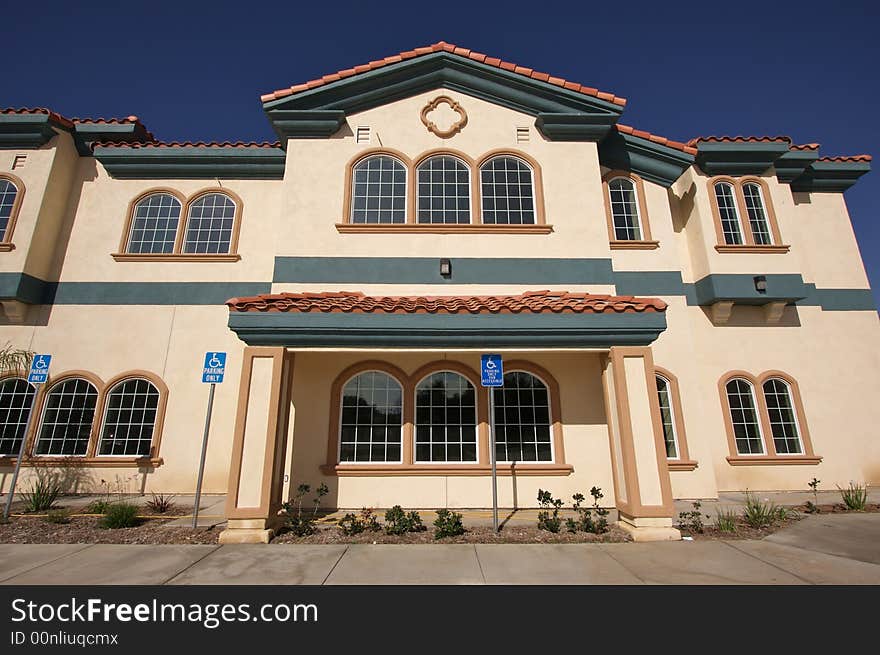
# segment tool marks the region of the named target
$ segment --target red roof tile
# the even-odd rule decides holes
[[[188,141],[184,142],[163,142],[159,141],[141,142],[111,141],[103,141],[92,144],[93,147],[149,148],[193,147],[234,148],[246,147],[267,148],[281,148],[281,142],[192,142]]]
[[[49,115],[50,119],[62,125],[67,128],[73,128],[73,122],[69,119],[47,108],[5,108],[0,109],[0,113],[5,114],[44,114]]]
[[[811,151],[818,150],[821,144],[815,143],[810,143],[808,144],[804,144],[794,145],[796,144],[791,145],[791,149],[801,151],[809,150]]]
[[[404,60],[433,53],[444,51],[488,65],[514,72],[527,77],[605,100],[622,107],[626,105],[626,99],[556,77],[521,66],[441,41],[430,46],[422,47],[378,60],[333,74],[326,75],[321,78],[262,95],[261,101],[266,102],[289,96],[299,92],[334,82],[343,77],[373,70]]]
[[[861,155],[847,156],[832,156],[820,157],[817,161],[832,162],[872,162],[872,155],[862,154]]]
[[[76,124],[133,124],[142,128],[151,140],[153,138],[152,134],[146,131],[146,128],[137,116],[132,115],[124,118],[108,118],[100,117],[94,118],[84,117],[86,118],[75,117],[67,118],[47,108],[1,108],[0,114],[33,114],[40,113],[49,115],[52,119],[67,128],[71,128]]]
[[[704,142],[733,143],[747,143],[770,142],[784,142],[791,143],[791,138],[786,136],[743,136],[739,135],[733,136],[725,136],[711,136],[697,137],[688,141],[687,145],[696,147],[699,143]]]
[[[638,130],[627,125],[618,124],[616,126],[618,132],[649,140],[656,143],[685,152],[692,155],[697,155],[697,149],[691,145],[668,139],[664,137],[658,136],[645,131]]]
[[[267,294],[249,297],[233,298],[226,302],[232,312],[297,312],[393,313],[398,314],[421,313],[585,313],[663,312],[667,304],[657,299],[544,290],[528,292],[518,295],[496,296],[367,296],[359,292],[314,292]]]

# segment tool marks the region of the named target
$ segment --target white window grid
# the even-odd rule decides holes
[[[159,391],[149,380],[141,378],[132,378],[116,383],[108,394],[105,409],[98,454],[104,456],[149,456],[155,428],[160,397]]]
[[[742,231],[738,211],[736,205],[735,196],[733,186],[727,183],[717,183],[714,187],[719,214],[721,222],[723,236],[726,244],[731,245],[743,245]]]
[[[415,456],[415,461],[422,463],[474,463],[478,462],[477,445],[476,392],[474,387],[463,375],[450,371],[441,371],[430,374],[416,385]]]
[[[17,186],[9,180],[4,178],[0,178],[0,239],[5,238],[6,232],[18,192]]]
[[[220,193],[211,193],[200,197],[189,206],[184,252],[200,254],[220,254],[229,253],[236,209],[236,203],[229,197]]]
[[[776,378],[772,378],[764,382],[763,388],[775,450],[777,454],[803,454],[803,449],[797,417],[793,405],[790,386],[783,380]]]
[[[614,231],[616,240],[641,240],[642,236],[640,214],[635,186],[631,179],[619,177],[611,180],[608,185],[609,190]]]
[[[343,388],[340,411],[340,438],[339,461],[347,463],[402,463],[402,388],[399,382],[388,374],[378,371],[369,371],[360,374],[348,381]]]
[[[471,196],[469,167],[465,163],[454,157],[446,155],[440,155],[429,158],[420,165],[417,172],[418,186],[417,219],[418,223],[440,224],[470,224],[470,208]]]
[[[761,245],[772,245],[772,236],[767,217],[762,191],[760,185],[753,183],[748,183],[742,186],[744,199],[748,214],[752,235],[756,244]]]
[[[507,463],[514,462],[527,463],[550,462],[554,461],[549,392],[547,385],[539,378],[525,371],[512,371],[504,373],[504,387],[489,390],[494,394],[494,418],[496,438],[496,461]]]
[[[403,163],[389,156],[371,156],[357,163],[354,168],[351,215],[351,223],[367,224],[390,223],[394,224],[406,222],[406,200],[407,170]]]
[[[179,200],[170,194],[158,193],[149,195],[138,202],[134,210],[127,252],[132,253],[172,253],[174,249],[181,210],[181,204]]]
[[[0,455],[18,455],[27,424],[28,416],[33,397],[37,390],[23,378],[8,378],[0,382]]]
[[[726,391],[729,405],[737,452],[741,455],[763,455],[765,451],[758,415],[753,386],[749,382],[738,378],[729,381],[726,385]]]
[[[70,378],[58,383],[50,389],[46,396],[39,434],[34,450],[36,455],[62,456],[86,456],[96,408],[97,390],[90,382],[81,378]]]
[[[521,160],[508,156],[493,158],[481,166],[482,222],[486,224],[535,224],[535,208],[533,188],[532,170]]]
[[[658,399],[665,444],[667,459],[679,459],[679,453],[674,411],[671,396],[671,384],[664,376],[656,375],[656,382],[658,393]]]

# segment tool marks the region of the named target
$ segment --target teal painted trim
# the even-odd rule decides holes
[[[818,150],[791,150],[774,161],[774,167],[777,178],[780,182],[786,183],[790,183],[802,174],[812,163],[818,159]]]
[[[286,140],[290,138],[327,138],[336,133],[345,123],[345,112],[341,110],[295,110],[276,109],[266,111],[273,128],[286,148]]]
[[[825,311],[877,311],[877,304],[871,289],[817,289],[814,284],[808,282],[807,287],[810,292],[806,298],[794,304],[809,306],[819,306]]]
[[[613,124],[617,121],[617,116],[608,114],[560,113],[540,112],[537,117],[535,124],[545,137],[554,141],[600,141],[611,131]]]
[[[451,258],[452,274],[449,278],[442,278],[439,272],[440,258],[328,257],[276,257],[273,282],[277,283],[430,284],[613,284],[611,259],[497,258]]]
[[[57,133],[53,128],[53,123],[49,114],[37,113],[33,114],[0,114],[0,149],[23,148],[37,148],[49,142]]]
[[[151,136],[142,125],[131,123],[76,123],[73,132],[74,141],[79,155],[84,156],[92,156],[91,144],[103,141],[118,141],[143,143],[151,140]]]
[[[842,193],[855,184],[860,177],[871,170],[871,162],[851,162],[815,161],[796,179],[791,184],[792,191],[801,192],[833,192]]]
[[[726,143],[702,142],[697,145],[698,153],[696,160],[697,165],[705,172],[710,175],[728,174],[733,175],[761,174],[769,168],[777,158],[789,152],[789,142],[744,142]]]
[[[695,282],[694,286],[698,305],[709,305],[719,301],[733,301],[739,304],[749,304],[758,305],[781,301],[792,302],[806,298],[811,294],[800,274],[765,274],[768,288],[764,294],[755,290],[754,275],[748,274],[711,274]]]
[[[12,299],[31,304],[49,304],[53,301],[55,285],[24,273],[10,272],[2,272],[0,276],[0,299]]]
[[[613,283],[616,289],[616,293],[620,295],[649,296],[671,296],[686,295],[686,286],[679,271],[614,271],[613,276]]]
[[[145,179],[183,178],[192,179],[213,178],[256,179],[282,179],[284,175],[286,155],[281,147],[155,147],[145,148],[105,147],[99,146],[94,149],[94,156],[107,170],[112,177],[123,179]]]
[[[230,314],[229,327],[248,345],[285,345],[291,347],[478,347],[487,349],[505,347],[609,347],[613,345],[649,345],[666,327],[665,314],[656,312],[611,314],[416,314],[350,313],[246,312]]]
[[[619,133],[616,130],[600,143],[599,148],[600,163],[608,168],[632,171],[647,180],[668,188],[694,163],[695,159],[693,155],[636,136]]]

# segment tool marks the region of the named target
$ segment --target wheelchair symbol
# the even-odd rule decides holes
[[[47,369],[48,365],[42,355],[35,360],[33,367],[36,369]]]
[[[488,359],[485,364],[485,368],[489,370],[496,369],[497,365],[494,360],[490,359]]]
[[[222,365],[221,361],[217,358],[217,354],[213,353],[211,358],[209,361],[209,367],[212,368],[220,368]]]

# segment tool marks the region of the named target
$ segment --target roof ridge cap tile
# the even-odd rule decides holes
[[[660,144],[693,155],[697,155],[697,149],[691,145],[647,132],[647,131],[640,130],[628,125],[617,123],[616,126],[619,132],[646,139],[652,142]]]
[[[771,136],[767,135],[708,135],[695,137],[688,141],[687,145],[694,147],[701,142],[709,142],[728,143],[732,142],[741,143],[768,142],[786,142],[791,144],[793,140],[789,137],[784,135]]]

